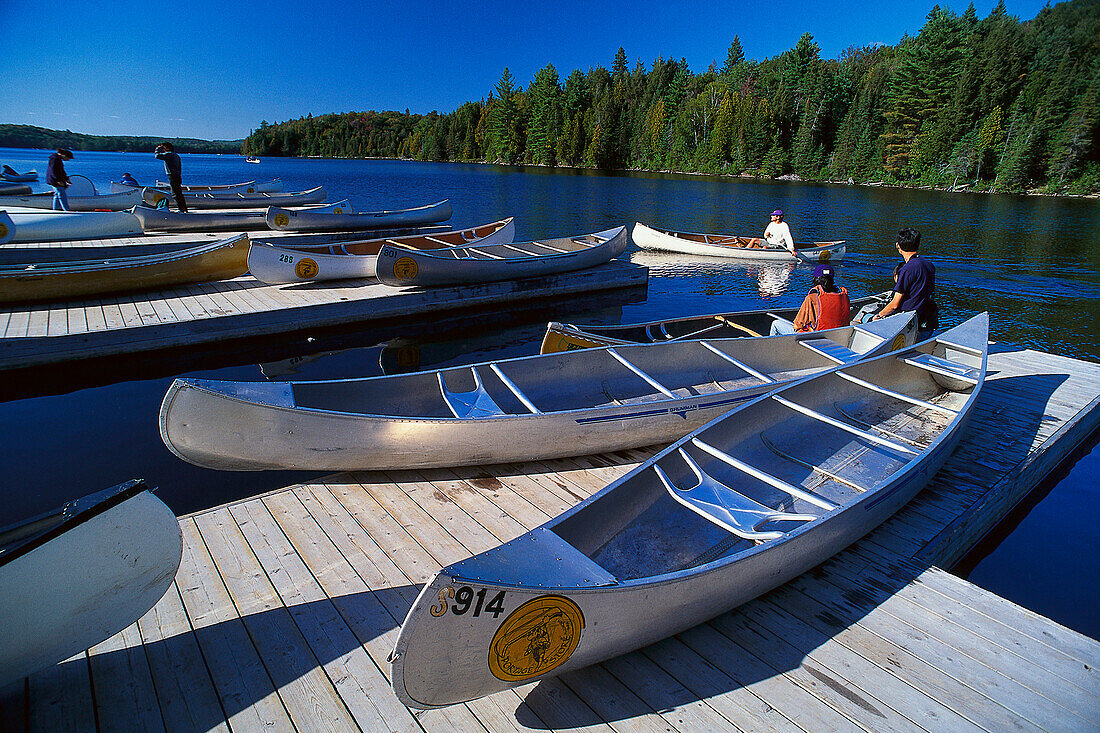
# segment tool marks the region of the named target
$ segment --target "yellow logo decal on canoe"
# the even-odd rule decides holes
[[[895,337],[891,345],[891,350],[894,351],[898,350],[902,348],[906,345],[906,341],[905,334],[899,332]]]
[[[333,210],[333,213],[337,214],[341,214],[344,213],[342,208],[338,207]]]
[[[0,238],[5,238],[8,234],[8,227],[4,224],[0,222]]]
[[[254,188],[250,186],[251,187],[247,187],[246,192],[249,193],[254,193],[255,191],[255,189]]]
[[[526,680],[549,672],[566,662],[578,646],[585,619],[580,609],[571,599],[554,595],[545,595],[524,603],[511,613],[494,635],[489,647],[488,662],[491,672],[500,680],[511,682]]]
[[[393,269],[394,276],[401,280],[412,280],[418,275],[418,267],[416,262],[412,258],[406,257],[402,257],[395,261]]]
[[[319,269],[317,263],[313,260],[309,258],[301,258],[295,266],[295,272],[296,276],[302,279],[313,279],[318,273]]]
[[[289,222],[289,218],[287,214],[279,212],[281,213],[276,214],[274,218],[274,222],[277,227],[282,227],[286,226]]]
[[[153,201],[154,205],[158,204],[166,199],[165,195],[158,193],[153,193]]]
[[[819,253],[819,262],[826,262],[830,260],[831,256],[831,251],[826,250]]]

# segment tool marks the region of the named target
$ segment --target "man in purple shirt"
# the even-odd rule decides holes
[[[926,337],[938,327],[938,308],[933,299],[935,288],[935,268],[933,264],[919,255],[920,233],[911,227],[899,230],[896,248],[905,261],[898,271],[892,300],[874,317],[879,319],[898,311],[917,311],[919,335]]]
[[[71,182],[64,168],[64,162],[73,158],[72,152],[65,148],[60,148],[49,157],[46,179],[47,184],[54,188],[54,196],[52,208],[56,210],[68,211],[67,190]]]

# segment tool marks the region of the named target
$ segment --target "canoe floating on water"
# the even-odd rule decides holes
[[[162,402],[159,425],[162,438],[173,454],[196,465],[225,470],[299,469],[319,470],[404,469],[515,462],[605,452],[672,441],[736,405],[787,382],[863,356],[912,344],[917,325],[909,312],[861,326],[770,338],[693,341],[579,350],[398,375],[356,379],[291,382],[238,382],[192,379],[175,379]]]
[[[845,241],[827,242],[817,242],[810,244],[795,244],[797,254],[793,255],[784,248],[763,247],[758,249],[753,246],[754,238],[731,235],[691,233],[652,228],[636,222],[632,234],[632,240],[643,249],[675,252],[688,254],[774,262],[825,262],[845,259]]]
[[[323,187],[318,186],[310,190],[290,193],[254,193],[250,194],[238,193],[221,194],[217,193],[184,193],[188,209],[265,209],[269,206],[291,207],[323,203],[327,196]],[[175,206],[175,201],[171,193],[157,188],[146,187],[142,191],[142,198],[148,205],[157,206],[162,201],[171,206]]]
[[[404,621],[391,656],[391,680],[398,699],[407,706],[425,709],[455,704],[599,662],[655,642],[730,610],[818,565],[873,529],[911,499],[941,467],[958,443],[986,375],[988,316],[983,314],[942,335],[905,350],[841,366],[760,397],[694,431],[562,515],[512,541],[444,568],[425,586]]]
[[[228,232],[259,230],[267,230],[266,209],[249,210],[233,209],[218,210],[206,209],[184,213],[175,209],[163,208],[155,208],[145,205],[134,207],[132,212],[139,220],[144,231],[199,232],[221,231]],[[316,207],[318,211],[337,210],[348,207],[349,201],[343,201]]]
[[[250,274],[266,284],[283,284],[314,281],[375,277],[377,253],[383,246],[392,245],[417,249],[434,249],[445,246],[485,245],[513,241],[515,229],[513,219],[509,219],[463,230],[420,235],[352,241],[332,244],[287,247],[270,242],[252,242],[248,261]]]
[[[605,263],[622,253],[630,242],[624,226],[595,233],[565,238],[475,247],[449,248],[417,251],[394,246],[383,247],[378,255],[377,274],[378,280],[389,286],[434,286],[475,283],[524,278],[583,269]]]
[[[151,493],[151,489],[144,481],[134,480],[69,503],[57,510],[0,530],[0,688],[106,640],[142,617],[162,596],[175,577],[182,556],[182,539],[179,525],[172,511]]]
[[[68,195],[67,200],[71,211],[122,211],[133,207],[142,201],[140,189],[128,192],[105,194],[81,195]],[[52,192],[17,196],[0,196],[0,209],[11,207],[26,207],[40,209],[52,209],[54,194]]]
[[[164,253],[94,260],[20,263],[0,265],[0,303],[32,302],[83,297],[94,295],[156,289],[191,283],[209,282],[237,277],[247,273],[248,236],[242,234],[227,239]],[[28,256],[33,256],[33,250],[28,250]]]
[[[37,171],[33,169],[22,173],[17,172],[7,166],[3,166],[5,170],[0,171],[0,180],[16,183],[27,183],[37,181],[39,176]]]
[[[267,182],[248,181],[234,184],[200,184],[182,185],[182,189],[186,192],[221,193],[272,193],[282,191],[282,181],[277,178]],[[133,185],[115,181],[111,181],[111,192],[127,191],[144,188],[140,185]],[[153,187],[171,195],[170,183],[158,180]]]
[[[723,338],[743,336],[753,337],[767,335],[773,322],[778,318],[793,321],[800,308],[770,309],[721,313],[620,325],[568,324],[550,321],[539,352],[544,354],[581,348],[634,343],[650,343],[701,338]],[[860,313],[877,312],[890,301],[893,293],[888,291],[883,293],[850,300],[849,323],[859,322]]]
[[[281,231],[314,232],[329,231],[349,231],[417,226],[450,220],[452,213],[452,207],[448,199],[432,204],[408,209],[368,212],[359,212],[348,210],[325,212],[313,210],[290,210],[274,206],[268,208],[267,223],[270,229]]]

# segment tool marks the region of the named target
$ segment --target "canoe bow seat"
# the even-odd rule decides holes
[[[848,363],[858,360],[861,355],[829,338],[821,337],[812,337],[810,338],[799,339],[799,344],[839,364]]]
[[[758,527],[773,521],[812,521],[818,518],[814,515],[783,512],[772,509],[726,486],[705,472],[684,450],[680,449],[678,453],[695,475],[698,482],[694,487],[683,489],[674,485],[658,464],[652,467],[674,500],[703,517],[738,536],[749,540],[760,541],[783,538],[786,533],[781,531],[760,531]]]
[[[479,419],[504,416],[506,414],[486,391],[478,373],[475,368],[471,368],[475,385],[475,389],[467,392],[453,392],[447,387],[442,371],[437,373],[441,393],[449,409],[456,418],[463,419]]]

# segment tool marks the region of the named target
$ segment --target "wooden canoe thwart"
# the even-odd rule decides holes
[[[448,199],[431,204],[407,209],[358,212],[346,207],[338,211],[322,211],[314,209],[290,210],[274,206],[268,208],[266,218],[268,227],[273,230],[307,232],[334,231],[351,231],[420,226],[449,220],[452,215],[452,206]]]
[[[391,245],[414,249],[437,249],[441,247],[457,247],[477,244],[479,246],[513,241],[515,228],[512,218],[463,230],[399,237],[350,241],[327,245],[314,245],[290,247],[280,246],[272,242],[253,241],[249,253],[248,263],[250,274],[266,284],[282,284],[313,281],[374,277],[376,273],[376,260],[378,252],[383,246]]]
[[[242,234],[220,241],[207,243],[166,253],[92,260],[0,265],[0,303],[15,303],[77,298],[94,295],[157,289],[185,284],[229,279],[246,274],[249,243],[247,235]]]
[[[637,222],[632,232],[632,238],[635,244],[644,249],[699,255],[777,262],[802,262],[819,263],[844,259],[846,247],[844,241],[795,244],[796,253],[792,254],[787,249],[766,246],[757,247],[755,238],[732,235],[691,233],[653,228]]]
[[[104,641],[142,617],[159,600],[175,578],[182,556],[182,539],[179,525],[172,511],[151,493],[152,489],[143,480],[132,480],[113,488],[72,501],[56,510],[0,529],[0,688]]]
[[[317,470],[403,469],[517,462],[606,452],[672,441],[737,405],[787,382],[869,355],[913,344],[917,326],[912,312],[865,324],[812,333],[753,339],[723,339],[587,349],[404,374],[355,379],[285,382],[240,382],[184,378],[175,380],[163,400],[159,422],[162,441],[179,457],[197,465],[224,470],[300,469]]]
[[[913,497],[941,467],[959,441],[984,383],[987,364],[988,315],[982,314],[955,328],[911,348],[838,366],[760,396],[687,435],[564,514],[514,540],[441,569],[423,589],[403,623],[391,657],[391,679],[397,697],[408,706],[424,709],[451,705],[597,663],[666,638],[742,604],[820,564],[883,522]]]
[[[793,321],[800,308],[787,308],[719,313],[621,325],[570,324],[549,321],[539,353],[552,353],[580,348],[635,343],[651,343],[703,338],[753,337],[768,335],[772,324],[778,318]],[[861,314],[876,313],[889,302],[893,294],[888,292],[851,300],[849,322],[857,322]]]
[[[377,273],[378,280],[389,286],[436,286],[510,280],[583,269],[605,263],[622,253],[630,243],[624,226],[595,233],[564,238],[483,246],[449,247],[435,250],[415,250],[394,246],[384,246],[378,254]]]

